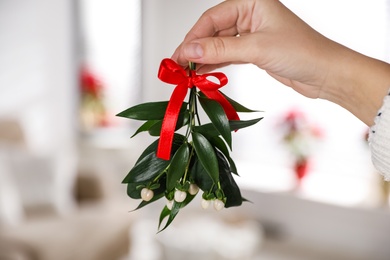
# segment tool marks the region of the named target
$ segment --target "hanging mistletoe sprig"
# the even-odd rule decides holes
[[[143,199],[136,210],[164,197],[168,201],[160,214],[159,229],[165,217],[169,217],[161,231],[170,225],[180,210],[191,202],[199,191],[202,190],[202,207],[207,209],[212,201],[215,209],[220,210],[225,207],[239,206],[245,200],[242,196],[239,188],[234,179],[232,174],[238,175],[236,166],[230,155],[232,144],[232,131],[251,126],[260,121],[263,117],[250,120],[240,120],[237,112],[258,112],[245,107],[223,94],[218,89],[227,84],[227,78],[224,74],[219,72],[197,75],[195,71],[195,64],[191,63],[189,74],[171,59],[164,59],[161,63],[158,76],[164,82],[177,85],[174,90],[169,101],[145,103],[134,106],[118,114],[117,116],[145,121],[138,129],[132,137],[142,132],[147,132],[152,136],[161,137],[147,147],[123,181],[127,186],[127,194],[134,199]],[[199,115],[199,103],[209,119],[209,123],[202,124]],[[209,76],[217,79],[219,83],[208,80]],[[188,93],[188,88],[190,92],[188,102],[183,101]],[[179,132],[183,127],[187,128],[183,131]]]

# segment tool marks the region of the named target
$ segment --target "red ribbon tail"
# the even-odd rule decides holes
[[[184,85],[178,85],[174,90],[169,101],[163,121],[157,151],[157,157],[164,160],[170,160],[173,139],[176,125],[179,113],[185,97],[187,93],[188,87]]]
[[[218,91],[203,91],[203,92],[207,97],[216,101],[222,106],[229,120],[240,120],[239,116],[234,108],[228,100]]]

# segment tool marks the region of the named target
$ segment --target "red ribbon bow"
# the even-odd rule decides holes
[[[239,120],[238,114],[230,103],[218,90],[220,88],[227,84],[228,80],[225,74],[219,72],[197,75],[195,71],[191,71],[189,76],[184,69],[171,59],[163,59],[160,65],[158,76],[159,79],[166,83],[177,85],[174,90],[169,101],[163,121],[157,153],[157,157],[165,160],[169,160],[172,146],[173,137],[179,113],[183,102],[187,94],[189,88],[196,86],[209,98],[219,102],[223,108],[229,120]],[[206,79],[210,76],[214,77],[219,80],[219,84],[218,84]]]

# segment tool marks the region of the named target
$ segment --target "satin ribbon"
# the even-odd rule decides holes
[[[230,103],[218,90],[220,88],[227,84],[228,80],[225,74],[219,72],[209,73],[201,75],[197,75],[195,71],[191,71],[189,76],[186,71],[174,61],[170,59],[163,59],[159,67],[158,78],[163,82],[177,85],[174,90],[170,98],[163,121],[157,152],[157,157],[165,160],[169,160],[171,151],[173,138],[178,117],[182,104],[187,94],[189,88],[191,88],[195,86],[204,93],[207,97],[220,103],[224,110],[229,120],[239,120],[238,114]],[[213,82],[208,80],[207,77],[214,77],[219,80],[219,84]]]

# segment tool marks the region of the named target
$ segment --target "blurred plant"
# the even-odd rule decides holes
[[[238,175],[237,169],[229,151],[232,147],[232,139],[231,132],[246,127],[253,125],[259,122],[262,118],[244,121],[239,119],[237,112],[257,112],[244,107],[217,90],[228,82],[225,75],[218,72],[201,75],[197,75],[195,71],[195,64],[190,63],[190,72],[186,71],[170,59],[164,59],[161,64],[158,76],[164,82],[177,85],[169,101],[145,103],[134,106],[118,114],[118,116],[132,119],[146,121],[138,129],[133,136],[146,131],[152,136],[161,137],[147,147],[123,181],[127,186],[127,194],[134,199],[143,199],[136,209],[139,209],[165,196],[167,202],[160,215],[159,228],[165,218],[169,218],[161,231],[168,227],[180,210],[190,203],[194,198],[199,190],[203,190],[202,201],[202,208],[208,208],[212,201],[216,210],[241,205],[245,200],[242,196],[239,188],[234,179],[232,174]],[[209,119],[210,123],[202,124],[199,115],[198,104],[200,104]],[[218,79],[218,84],[207,79],[211,77]],[[190,91],[188,102],[183,102],[189,90]],[[182,134],[177,132],[181,127],[186,127]]]
[[[107,115],[105,106],[103,100],[103,94],[104,88],[103,84],[99,78],[87,68],[82,68],[80,72],[80,78],[79,80],[81,96],[80,105],[80,113],[82,129],[86,132],[88,132],[98,127],[103,127],[108,125]]]
[[[282,133],[282,139],[283,143],[290,154],[292,159],[293,169],[299,186],[303,178],[307,175],[310,170],[311,164],[311,157],[315,143],[324,136],[321,130],[318,126],[311,124],[303,112],[297,109],[292,109],[283,116],[281,121],[278,126]]]

